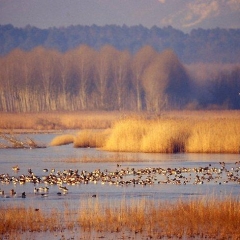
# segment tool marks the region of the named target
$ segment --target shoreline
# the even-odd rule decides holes
[[[58,134],[68,131],[78,131],[75,129],[67,129],[51,130],[45,130],[29,129],[0,129],[0,135],[1,133],[4,134],[45,134],[60,133]]]

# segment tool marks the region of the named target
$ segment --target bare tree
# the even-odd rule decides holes
[[[151,65],[149,65],[143,75],[143,86],[145,94],[146,106],[147,110],[150,111],[158,111],[163,109],[166,105],[167,101],[167,97],[165,93],[166,88],[168,83],[168,74],[165,72],[163,62],[161,55],[159,55]]]
[[[143,107],[142,96],[142,77],[146,69],[154,59],[156,55],[156,54],[155,50],[151,47],[150,46],[146,46],[142,48],[134,55],[134,56],[132,60],[132,66],[133,80],[133,84],[136,91],[137,105],[137,110],[140,111],[141,111]]]
[[[106,100],[109,93],[108,94],[108,90],[110,87],[110,83],[111,77],[112,71],[111,73],[112,67],[112,62],[114,58],[115,49],[111,46],[107,45],[103,47],[102,47],[98,53],[96,57],[95,66],[96,72],[95,83],[97,90],[99,94],[100,102],[99,108],[104,109],[108,108]]]
[[[85,110],[88,106],[88,101],[89,97],[91,94],[91,90],[93,83],[93,70],[94,58],[96,54],[94,50],[86,45],[82,45],[78,48],[73,50],[72,54],[73,56],[73,64],[78,76],[78,98],[80,99],[81,109]]]
[[[114,89],[116,90],[117,106],[116,106],[118,110],[122,110],[124,105],[124,99],[126,102],[128,94],[129,90],[129,78],[128,80],[130,69],[130,64],[131,56],[129,52],[127,51],[116,51],[112,64],[113,71]]]
[[[42,105],[42,110],[56,110],[56,101],[54,100],[54,96],[57,92],[54,92],[54,78],[55,78],[54,74],[56,74],[57,63],[56,60],[57,52],[53,50],[47,50],[41,47],[39,47],[34,50],[35,62],[38,66],[40,77],[41,85],[43,89],[43,94],[41,99]]]
[[[147,69],[143,75],[143,84],[146,97],[147,106],[148,110],[158,111],[164,108],[179,108],[183,106],[188,101],[189,93],[189,79],[183,66],[180,62],[177,57],[172,50],[166,50],[157,57],[151,65]]]

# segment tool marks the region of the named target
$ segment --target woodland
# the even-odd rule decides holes
[[[18,29],[10,25],[0,26],[0,96],[0,111],[5,112],[74,111],[78,110],[137,111],[159,112],[163,110],[186,109],[240,109],[240,66],[239,62],[240,52],[240,30],[213,29],[209,30],[193,30],[189,35],[169,27],[161,29],[156,27],[148,29],[141,26],[129,27],[125,26],[119,27],[114,25],[102,27],[93,26],[89,27],[78,26],[65,28],[54,28],[42,30],[29,26],[23,29]],[[134,45],[133,41],[139,45]],[[122,38],[118,38],[121,34]],[[114,40],[118,39],[118,43]]]
[[[96,26],[98,25],[86,26],[80,25],[56,28],[40,29],[29,25],[24,28],[17,28],[10,24],[6,25],[0,25],[0,55],[4,55],[16,48],[29,51],[38,46],[57,50],[61,52],[66,52],[79,46],[85,44],[94,49],[98,50],[106,45],[110,45],[120,51],[127,50],[131,53],[135,53],[143,47],[147,45],[152,46],[157,52],[161,52],[169,48],[173,50],[182,62],[187,64],[199,62],[218,63],[233,63],[240,62],[240,29],[223,29],[219,28],[211,29],[194,29],[189,33],[185,33],[170,26],[161,28],[154,26],[149,29],[141,25],[135,26],[120,26],[114,25]]]

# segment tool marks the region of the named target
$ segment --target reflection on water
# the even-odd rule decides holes
[[[0,174],[8,174],[13,177],[18,177],[21,175],[27,175],[29,167],[33,171],[35,175],[41,178],[50,174],[51,169],[55,169],[56,172],[70,169],[75,170],[91,172],[97,169],[104,171],[113,172],[117,169],[133,169],[158,168],[167,169],[210,167],[220,168],[219,162],[225,162],[228,170],[234,169],[234,176],[238,177],[238,169],[239,165],[234,164],[240,160],[240,156],[236,154],[156,154],[134,153],[117,153],[107,152],[89,148],[85,149],[75,148],[71,145],[52,147],[41,149],[0,149]],[[70,207],[79,207],[81,200],[91,199],[93,195],[97,196],[98,200],[107,201],[121,199],[136,199],[143,198],[157,200],[173,200],[181,198],[197,197],[214,194],[217,196],[228,195],[238,195],[240,184],[233,181],[225,184],[223,178],[227,179],[227,172],[218,180],[212,181],[209,183],[205,181],[204,184],[193,184],[192,182],[187,184],[158,184],[159,181],[165,181],[167,176],[155,174],[155,183],[143,185],[137,184],[113,184],[98,182],[85,184],[67,185],[68,193],[64,194],[58,195],[59,189],[58,185],[52,184],[48,184],[49,192],[43,195],[39,193],[33,193],[34,187],[38,188],[47,184],[41,183],[36,184],[30,183],[21,184],[5,183],[1,183],[0,187],[5,193],[0,196],[0,203],[19,203],[29,205],[36,207],[40,206],[45,208],[60,207],[67,202]],[[93,162],[89,163],[74,161],[71,163],[63,160],[70,158],[80,159],[86,156],[91,157],[105,159],[114,158],[120,155],[134,159],[139,159],[139,162],[121,162],[121,167],[117,167],[117,162]],[[47,145],[53,138],[55,134],[36,134],[32,135],[27,135],[36,141]],[[122,177],[124,181],[135,178],[131,175]],[[16,173],[11,168],[16,165],[21,169]],[[16,192],[16,196],[11,196],[9,192],[13,188]],[[174,179],[174,174],[168,175],[169,180]],[[22,198],[21,193],[26,192],[26,198]],[[48,174],[42,170],[46,168],[49,169]],[[141,178],[143,179],[147,178],[147,175]],[[196,179],[197,172],[194,176]]]

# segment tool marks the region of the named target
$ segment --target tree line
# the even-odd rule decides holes
[[[149,29],[141,25],[129,27],[125,25],[121,26],[113,25],[99,26],[95,25],[89,26],[83,26],[81,25],[57,28],[41,29],[30,26],[23,28],[17,28],[9,24],[10,25],[0,25],[0,55],[6,55],[15,48],[19,48],[23,50],[30,51],[34,48],[40,46],[50,49],[54,49],[62,52],[66,52],[86,43],[90,47],[98,50],[106,45],[110,45],[121,51],[126,50],[134,54],[146,45],[152,46],[156,51],[161,52],[170,48],[174,51],[183,63],[203,62],[216,63],[233,63],[240,62],[240,29],[222,29],[218,28],[214,29],[194,29],[189,33],[185,33],[170,26],[161,28],[155,26]]]
[[[71,111],[80,110],[99,110],[140,111],[144,110],[158,112],[164,109],[182,109],[194,105],[200,107],[206,107],[212,104],[224,106],[228,108],[240,109],[240,97],[238,93],[240,89],[240,68],[234,68],[234,70],[222,73],[216,76],[203,87],[193,81],[192,76],[173,51],[169,49],[159,53],[150,46],[145,46],[133,55],[128,50],[120,51],[109,45],[105,46],[98,50],[93,49],[86,45],[82,45],[75,49],[64,53],[40,47],[35,48],[31,51],[24,51],[17,48],[7,55],[0,57],[0,111],[13,112],[31,112],[65,110]],[[204,93],[199,95],[195,91]]]

